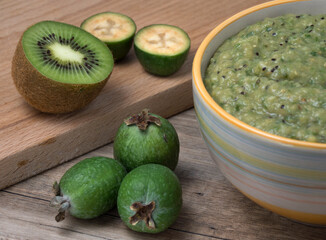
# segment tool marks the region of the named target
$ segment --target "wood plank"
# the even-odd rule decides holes
[[[265,0],[235,1],[224,0],[217,2],[213,0],[204,1],[194,0],[186,3],[178,0],[168,1],[161,0],[149,2],[144,0],[134,1],[127,0],[115,1],[96,0],[92,1],[63,0],[53,1],[41,1],[36,0],[26,1],[19,0],[14,2],[1,1],[0,16],[2,23],[0,27],[0,120],[0,189],[20,181],[112,141],[118,126],[125,117],[146,107],[165,117],[172,115],[189,108],[193,105],[191,85],[191,63],[196,50],[206,34],[225,18],[241,10],[258,3],[265,2]],[[87,17],[104,10],[124,13],[134,19],[139,29],[147,25],[155,23],[162,23],[178,25],[188,32],[193,43],[187,60],[182,68],[175,74],[168,78],[156,77],[145,72],[138,62],[132,50],[124,61],[115,64],[111,78],[99,96],[86,108],[77,112],[61,115],[52,115],[40,113],[27,105],[14,87],[11,76],[11,60],[17,43],[23,31],[30,25],[42,20],[55,20],[78,25]]]
[[[317,228],[299,224],[279,216],[258,206],[235,189],[223,176],[215,163],[211,159],[205,144],[201,137],[193,108],[169,119],[176,129],[179,136],[181,147],[179,164],[175,171],[181,182],[183,191],[183,206],[179,217],[176,222],[165,232],[155,235],[155,239],[255,239],[322,240],[326,238],[326,228]],[[94,237],[109,239],[153,239],[152,235],[136,233],[126,228],[118,216],[117,210],[113,209],[106,214],[96,219],[89,221],[82,221],[69,216],[62,223],[55,223],[54,218],[56,211],[48,206],[52,195],[52,183],[61,178],[65,171],[82,159],[93,156],[113,157],[113,145],[109,144],[89,153],[4,190],[0,192],[0,236],[12,236],[9,234],[15,234],[13,238],[28,238],[35,239],[32,234],[38,233],[40,240],[50,234],[54,239],[69,238],[82,238],[83,234],[90,234],[89,238]],[[25,223],[27,227],[22,230],[14,230],[20,226],[25,226]]]
[[[122,223],[116,212],[105,214],[99,218],[86,221],[73,218],[67,218],[64,223],[58,223],[54,224],[53,211],[49,206],[49,201],[37,198],[26,197],[8,192],[5,190],[0,193],[0,198],[4,201],[8,203],[6,207],[0,210],[0,240],[3,237],[15,239],[113,239],[119,240],[124,239],[131,239],[148,240],[152,239],[152,235],[136,233],[130,230],[125,226]],[[161,235],[161,239],[172,239],[172,238],[189,240],[194,239],[202,240],[203,239],[217,239],[206,235],[170,228]],[[16,207],[20,205],[25,205],[24,214]],[[34,212],[37,212],[37,216],[35,216]]]

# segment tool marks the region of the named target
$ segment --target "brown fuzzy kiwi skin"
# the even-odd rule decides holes
[[[100,82],[92,84],[70,84],[54,81],[41,74],[28,60],[25,55],[22,44],[22,37],[17,46],[12,62],[12,77],[15,85],[18,91],[30,105],[42,112],[56,114],[63,113],[67,113],[78,110],[84,107],[97,97],[97,96],[105,85],[112,73],[105,79]]]

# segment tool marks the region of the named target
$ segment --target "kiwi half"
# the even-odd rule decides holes
[[[12,76],[17,89],[29,104],[40,111],[50,113],[67,113],[82,108],[93,100],[99,93],[106,83],[110,76],[113,69],[114,62],[112,54],[105,44],[89,33],[77,27],[63,23],[51,21],[44,21],[35,24],[27,29],[23,34],[18,44],[13,58],[12,67]]]

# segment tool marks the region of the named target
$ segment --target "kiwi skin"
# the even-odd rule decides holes
[[[28,60],[25,55],[22,44],[22,37],[17,46],[12,62],[12,77],[15,85],[18,91],[31,106],[42,112],[55,114],[72,112],[80,109],[84,107],[97,97],[97,96],[105,85],[112,73],[105,79],[100,82],[92,84],[70,84],[54,81],[41,74]]]

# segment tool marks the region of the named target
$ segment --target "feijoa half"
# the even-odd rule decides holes
[[[188,54],[190,47],[190,39],[187,33],[179,27],[165,24],[155,24],[144,27],[136,33],[134,41],[134,50],[139,61],[146,71],[155,75],[166,76],[173,74],[182,66]]]
[[[19,92],[31,106],[43,112],[52,113],[64,113],[73,111],[82,108],[92,101],[99,93],[106,83],[109,78],[113,68],[114,63],[113,58],[111,53],[105,44],[91,34],[75,26],[63,23],[51,21],[44,21],[35,24],[27,29],[23,34],[17,46],[12,63],[12,76],[15,84]]]
[[[156,233],[161,232],[165,230],[174,223],[178,216],[182,206],[182,191],[181,186],[177,177],[169,168],[158,164],[147,164],[134,169],[123,179],[118,194],[117,205],[119,214],[124,223],[131,229],[139,232]]]
[[[89,32],[107,44],[107,45],[112,52],[114,59],[117,61],[125,57],[129,51],[132,45],[133,40],[136,30],[136,25],[134,21],[129,17],[123,14],[114,12],[102,12],[104,13],[99,13],[88,18],[81,24],[81,28]]]
[[[121,183],[126,174],[126,171],[122,164],[113,159],[104,157],[91,157],[83,160],[67,170],[61,179],[59,184],[54,183],[55,197],[51,200],[51,205],[59,207],[59,214],[55,217],[56,221],[62,221],[65,217],[65,212],[69,212],[73,217],[84,219],[91,219],[103,214],[115,206],[117,198],[118,191]]]
[[[139,166],[150,163],[155,163],[167,166],[173,171],[176,167],[178,162],[180,146],[178,136],[176,131],[172,124],[166,119],[156,114],[150,113],[148,109],[144,109],[140,114],[134,114],[126,119],[119,128],[114,141],[114,157],[124,165],[128,172]]]

